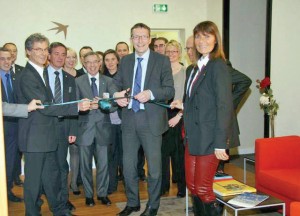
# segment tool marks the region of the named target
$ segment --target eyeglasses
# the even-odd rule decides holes
[[[92,61],[86,61],[85,63],[86,65],[90,65],[99,63],[99,61],[95,61],[91,62]]]
[[[143,35],[139,36],[137,35],[133,35],[131,36],[132,40],[135,40],[136,41],[140,39],[144,41],[149,39],[149,36],[147,35]]]
[[[48,47],[44,49],[40,48],[32,48],[32,50],[36,51],[38,53],[44,53],[44,52],[48,53],[49,51],[48,52]]]
[[[157,44],[159,45],[154,45],[154,48],[162,48],[166,46],[165,44]]]
[[[188,52],[190,50],[194,50],[194,47],[186,47],[184,48],[186,52],[187,51]]]
[[[165,51],[166,54],[174,54],[179,52],[175,50],[174,50],[170,51]]]

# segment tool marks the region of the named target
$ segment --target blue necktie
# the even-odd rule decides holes
[[[97,79],[93,77],[91,78],[92,84],[91,82],[91,87],[93,94],[94,97],[98,97],[99,95],[97,88],[97,86],[95,82],[96,80]]]
[[[56,71],[54,72],[56,76],[55,79],[55,84],[54,97],[55,103],[62,103],[61,85],[60,79],[59,77],[59,73],[60,72]]]
[[[134,96],[141,92],[141,87],[142,75],[142,71],[141,60],[142,62],[143,58],[137,58],[138,62],[137,68],[136,71],[134,83],[133,96]],[[138,112],[140,109],[140,102],[137,100],[133,100],[132,103],[132,109],[134,112]]]
[[[6,82],[7,98],[9,103],[14,103],[13,92],[12,86],[11,85],[10,74],[8,73],[5,74],[6,78]]]

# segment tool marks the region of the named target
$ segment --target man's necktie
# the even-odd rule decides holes
[[[96,78],[92,77],[91,80],[92,84],[91,82],[91,87],[93,94],[94,97],[98,97],[99,95],[96,83]]]
[[[14,103],[13,91],[10,78],[10,74],[8,73],[5,74],[6,78],[6,84],[7,94],[7,98],[9,103]]]
[[[137,58],[138,62],[138,63],[135,76],[134,83],[133,96],[134,96],[141,92],[141,87],[142,75],[142,71],[141,60],[142,62],[143,58]],[[132,109],[134,112],[138,112],[140,109],[140,102],[137,100],[133,100],[132,103]]]
[[[54,72],[56,76],[55,79],[55,84],[54,97],[55,103],[62,103],[61,85],[60,79],[59,77],[59,73],[60,72],[56,71]]]

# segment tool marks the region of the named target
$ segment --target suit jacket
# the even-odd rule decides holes
[[[67,102],[74,101],[77,99],[76,96],[76,89],[75,78],[66,72],[62,70],[63,80],[62,79],[63,85],[63,102]],[[58,119],[63,120],[64,124],[64,132],[65,138],[68,138],[68,136],[76,136],[78,131],[77,128],[77,116],[64,116],[66,117],[61,117]],[[53,94],[52,95],[54,98]]]
[[[85,74],[86,74],[83,68],[76,70],[77,74],[76,72],[76,78],[81,76]]]
[[[186,95],[184,102],[184,121],[186,132],[186,136],[189,147],[190,154],[195,155],[203,155],[212,154],[216,148],[224,149],[228,149],[227,142],[231,138],[232,130],[232,123],[234,112],[233,108],[232,95],[231,91],[232,87],[231,77],[228,68],[223,60],[219,59],[209,60],[198,79],[194,84],[190,96]],[[192,68],[190,67],[187,74],[190,74]]]
[[[10,73],[11,77],[12,86],[13,90],[13,94],[14,102],[15,104],[17,101],[16,91],[17,89],[17,78],[19,75],[19,73]],[[17,123],[18,119],[16,117],[12,117],[4,116],[3,119],[4,123],[4,127],[8,130],[11,125],[12,127],[11,123]],[[0,77],[2,92],[2,102],[8,102],[8,100],[3,83]],[[14,125],[13,127],[15,127]]]
[[[170,62],[170,61],[167,57],[157,53],[150,51],[145,80],[144,86],[144,90],[151,90],[154,97],[155,97],[155,101],[162,102],[164,103],[173,98],[175,93],[174,84]],[[145,111],[147,116],[147,120],[151,130],[152,134],[156,136],[160,135],[165,132],[168,128],[168,120],[167,113],[166,109],[160,106],[147,102],[149,103],[145,103]],[[122,58],[118,68],[118,73],[114,78],[119,90],[123,90],[128,88],[132,89],[134,71],[135,57],[135,52]],[[131,122],[129,116],[129,112],[132,112],[126,107],[122,109],[122,128],[126,127]]]
[[[5,102],[3,102],[2,105],[3,116],[17,117],[21,117],[26,118],[28,115],[28,105],[24,104],[13,104]]]
[[[57,150],[58,140],[55,128],[58,121],[58,116],[71,116],[78,115],[78,109],[77,104],[69,104],[71,105],[45,107],[45,109],[29,113],[28,118],[19,120],[19,140],[23,141],[19,143],[20,151],[27,152],[49,152]],[[53,96],[48,81],[48,74],[46,70],[44,72],[44,76],[45,84],[39,74],[31,64],[27,63],[18,80],[18,89],[17,91],[18,103],[27,104],[33,99],[39,99],[44,104],[49,104],[53,103]],[[68,94],[73,94],[74,89],[70,86],[70,88],[67,86]]]
[[[24,68],[24,67],[17,64],[15,64],[15,73],[17,74],[21,72]]]
[[[79,113],[78,122],[78,136],[76,142],[78,145],[87,146],[91,145],[94,141],[94,137],[96,139],[96,143],[100,145],[107,145],[111,143],[111,124],[109,114],[110,112],[99,109],[95,110],[92,110]],[[89,80],[88,74],[85,74],[76,79],[77,95],[77,99],[84,98],[88,98],[92,100],[94,98]],[[111,98],[116,91],[117,93],[117,88],[113,82],[114,81],[110,78],[99,73],[99,81],[98,85],[99,97],[102,97],[103,93],[109,93]],[[112,111],[116,111],[116,108],[109,110]]]

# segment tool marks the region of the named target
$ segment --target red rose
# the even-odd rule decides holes
[[[267,87],[271,85],[271,82],[269,77],[267,77],[263,79],[260,83],[260,87],[261,89],[265,89]]]

